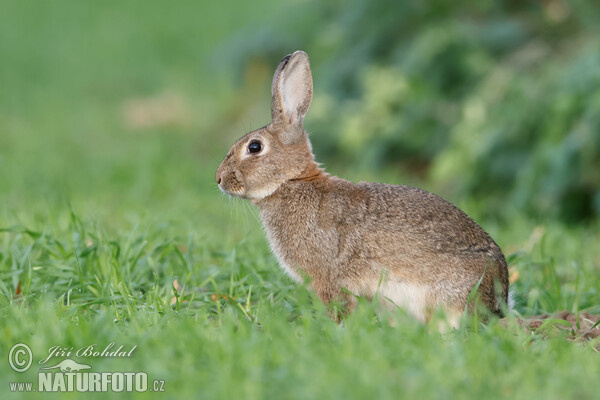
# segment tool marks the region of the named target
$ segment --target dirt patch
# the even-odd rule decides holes
[[[544,334],[552,330],[557,330],[567,331],[567,340],[591,340],[600,336],[600,316],[584,312],[578,314],[573,314],[565,310],[554,314],[545,314],[517,319],[519,325],[524,329],[531,332]]]

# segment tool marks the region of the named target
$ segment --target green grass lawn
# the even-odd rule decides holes
[[[493,319],[488,325],[466,318],[461,329],[444,334],[422,325],[400,311],[387,315],[365,300],[341,326],[333,322],[315,296],[283,275],[270,252],[255,210],[248,203],[223,197],[214,183],[214,171],[234,138],[266,122],[268,109],[249,114],[239,126],[225,121],[235,107],[220,107],[233,96],[221,77],[208,77],[211,49],[231,32],[224,28],[262,18],[273,2],[243,3],[233,17],[216,6],[198,14],[192,3],[176,9],[114,4],[95,10],[75,1],[59,9],[49,3],[5,4],[0,15],[0,294],[0,390],[3,398],[41,398],[45,393],[9,393],[9,382],[37,381],[39,363],[53,345],[76,349],[91,345],[102,349],[112,342],[127,349],[137,345],[130,358],[72,358],[92,366],[92,371],[141,371],[165,383],[163,396],[171,398],[319,399],[332,398],[522,398],[597,398],[600,394],[598,341],[571,341],[569,330],[547,329],[533,334],[519,328],[513,315],[504,324]],[[554,221],[533,221],[518,211],[505,221],[480,219],[486,204],[474,203],[459,204],[490,232],[507,254],[515,282],[516,316],[561,311],[600,313],[600,227],[597,221],[570,227]],[[31,346],[35,364],[25,373],[14,372],[7,361],[10,348],[20,341]],[[377,179],[374,171],[347,174],[334,168],[331,172],[355,179]],[[382,180],[401,184],[400,176],[390,170]],[[55,397],[89,397],[95,394],[59,393]],[[154,397],[156,393],[131,393],[132,397]]]
[[[394,314],[394,326],[368,302],[361,302],[357,312],[339,326],[330,320],[324,307],[306,289],[292,285],[278,268],[265,243],[258,224],[242,204],[229,204],[206,183],[206,195],[189,188],[183,191],[205,205],[207,209],[175,200],[167,217],[134,213],[113,227],[98,220],[82,219],[72,210],[48,210],[47,217],[4,216],[2,238],[1,303],[2,321],[0,347],[5,361],[10,346],[23,341],[31,346],[36,361],[48,356],[48,348],[58,345],[76,349],[93,344],[103,348],[110,343],[137,348],[131,358],[116,359],[102,358],[76,359],[93,365],[94,371],[145,371],[151,379],[165,380],[165,394],[171,397],[231,398],[309,398],[340,397],[351,398],[446,397],[593,398],[598,394],[597,378],[600,368],[594,342],[569,342],[567,330],[532,334],[521,330],[512,321],[507,328],[495,321],[486,326],[467,320],[463,329],[443,335],[420,324],[400,312]],[[598,311],[598,275],[593,243],[599,239],[589,230],[547,226],[545,235],[511,242],[510,226],[498,234],[505,246],[516,248],[511,265],[521,274],[515,285],[519,312],[527,314],[564,309]],[[12,371],[4,360],[0,386],[5,394],[10,382],[35,379],[39,365],[20,375]],[[215,230],[200,214],[209,212],[225,226]],[[179,297],[173,296],[173,281],[180,285]],[[21,296],[15,293],[20,281]]]

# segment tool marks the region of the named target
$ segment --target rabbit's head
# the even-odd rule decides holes
[[[276,70],[272,84],[272,121],[269,125],[247,134],[234,143],[216,173],[216,181],[222,191],[232,195],[258,201],[270,195],[286,181],[297,178],[316,168],[309,139],[303,129],[303,120],[312,100],[312,76],[307,54],[301,51],[297,51],[283,58]]]

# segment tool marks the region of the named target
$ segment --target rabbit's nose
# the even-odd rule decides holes
[[[220,185],[221,181],[222,180],[220,176],[217,176],[216,181],[217,184]]]

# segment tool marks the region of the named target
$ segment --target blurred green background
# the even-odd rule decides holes
[[[264,0],[253,2],[179,2],[175,5],[128,2],[3,2],[0,20],[0,178],[4,203],[20,204],[25,198],[118,203],[139,197],[153,201],[170,201],[180,188],[202,187],[233,139],[269,121],[269,81],[280,57],[301,48],[311,55],[315,85],[315,100],[306,120],[318,159],[335,173],[422,185],[456,202],[476,200],[485,205],[481,217],[507,217],[517,211],[543,220],[549,218],[571,223],[588,222],[600,215],[600,81],[599,6],[587,1],[417,1],[279,2]]]
[[[477,322],[445,338],[405,316],[393,327],[364,303],[342,328],[332,323],[314,295],[288,281],[270,253],[255,211],[248,203],[225,198],[214,184],[214,172],[235,138],[270,122],[270,79],[281,57],[300,48],[310,54],[314,80],[314,100],[305,121],[317,158],[333,174],[348,178],[420,186],[456,203],[491,233],[507,255],[519,315],[560,311],[600,313],[600,8],[595,2],[579,0],[509,1],[228,0],[222,1],[9,1],[0,2],[0,351],[4,360],[12,344],[25,340],[38,355],[54,345],[78,346],[115,341],[140,345],[133,360],[96,360],[94,365],[109,370],[142,370],[167,381],[170,396],[225,398],[399,398],[463,396],[537,398],[597,395],[597,341],[586,346],[565,341],[566,333],[530,334],[495,323],[485,327]],[[0,390],[21,377],[1,361]]]

